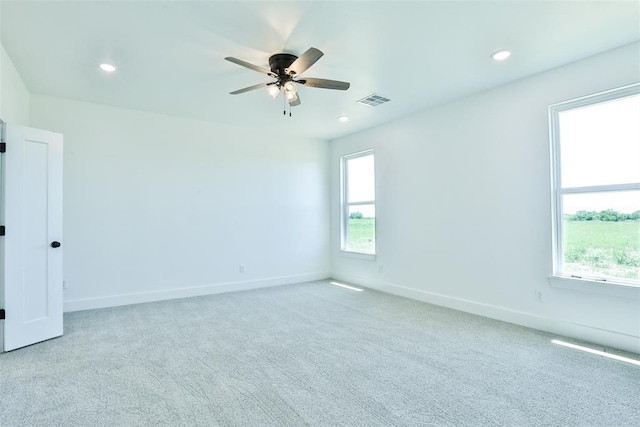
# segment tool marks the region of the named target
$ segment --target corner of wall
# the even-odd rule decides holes
[[[10,57],[1,43],[0,46],[0,118],[4,121],[24,125],[29,125],[29,113],[30,93]]]

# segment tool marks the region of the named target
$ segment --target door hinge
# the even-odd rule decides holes
[[[6,151],[6,143],[4,142],[0,142],[0,153],[5,153]]]
[[[2,320],[6,319],[6,316],[5,309],[0,309],[0,320]]]
[[[5,226],[0,226],[0,236],[5,236]]]

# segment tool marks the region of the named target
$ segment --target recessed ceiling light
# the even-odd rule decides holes
[[[497,61],[501,61],[506,59],[511,56],[511,52],[507,50],[502,50],[496,52],[491,55],[491,58]]]
[[[339,116],[338,115],[338,120],[342,122],[345,122],[349,120],[349,116],[343,115]]]
[[[110,64],[104,63],[102,64],[100,64],[100,68],[104,71],[109,72],[114,72],[116,69],[116,67]]]

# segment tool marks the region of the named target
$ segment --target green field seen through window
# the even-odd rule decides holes
[[[612,277],[626,279],[640,279],[640,220],[610,221],[592,220],[584,221],[564,220],[564,259],[565,263],[564,270],[569,273],[579,275]]]
[[[349,230],[347,247],[349,250],[369,252],[375,252],[375,218],[348,218],[348,224]]]

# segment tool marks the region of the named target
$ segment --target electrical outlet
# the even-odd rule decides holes
[[[68,289],[68,279],[63,279],[63,289]]]
[[[544,302],[543,296],[543,292],[540,290],[535,290],[534,293],[534,299],[539,302]]]
[[[379,268],[379,273],[383,273],[384,270],[382,265],[380,265]]]
[[[245,271],[245,265],[241,264],[240,266],[239,264],[239,273],[244,273]]]

